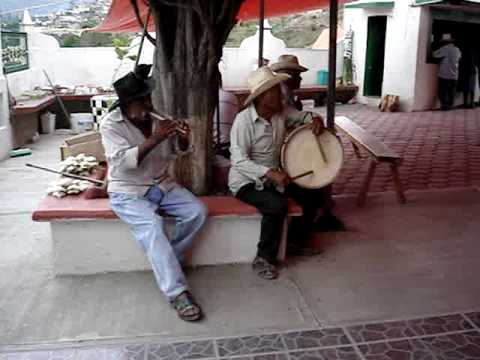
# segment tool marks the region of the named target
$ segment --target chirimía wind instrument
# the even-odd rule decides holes
[[[180,134],[186,135],[189,127],[187,123],[183,121],[179,122],[176,122],[176,128],[177,132],[182,133]],[[152,119],[159,121],[172,120],[172,119],[165,117],[154,112],[150,112],[149,115],[150,115]]]

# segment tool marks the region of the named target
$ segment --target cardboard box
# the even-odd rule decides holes
[[[70,156],[75,156],[82,153],[89,156],[94,156],[99,162],[106,161],[105,152],[102,144],[101,139],[100,133],[95,131],[75,136],[65,140],[65,144],[61,146],[60,150],[61,154],[61,159],[63,160]]]

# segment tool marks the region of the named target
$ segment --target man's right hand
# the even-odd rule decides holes
[[[274,182],[278,185],[284,187],[285,187],[291,182],[290,178],[286,172],[274,170],[270,170],[266,173],[266,177]]]
[[[165,120],[161,121],[154,121],[154,128],[152,134],[153,139],[158,143],[160,143],[167,139],[168,137],[174,133],[175,133],[177,125],[176,124],[173,120]]]

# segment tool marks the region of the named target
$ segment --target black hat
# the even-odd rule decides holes
[[[119,99],[111,106],[110,110],[117,108],[120,104],[125,105],[133,101],[144,98],[152,93],[154,86],[153,79],[149,75],[152,65],[141,64],[137,66],[134,72],[130,72],[123,77],[116,81],[113,85]]]

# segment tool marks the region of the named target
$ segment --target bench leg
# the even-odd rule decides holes
[[[353,142],[351,142],[354,152],[357,158],[360,159],[362,158],[360,152],[360,151],[357,145]]]
[[[284,221],[281,239],[279,247],[278,255],[277,256],[277,260],[282,261],[286,260],[286,255],[288,236],[288,229],[291,221],[291,217],[287,216]]]
[[[398,170],[398,164],[396,163],[392,163],[394,164],[390,164],[392,174],[395,186],[398,201],[401,205],[406,203],[406,199],[401,181]]]
[[[361,189],[357,200],[357,205],[361,207],[365,205],[366,199],[367,194],[375,171],[376,170],[377,162],[373,160],[372,160],[369,167],[368,172]]]

